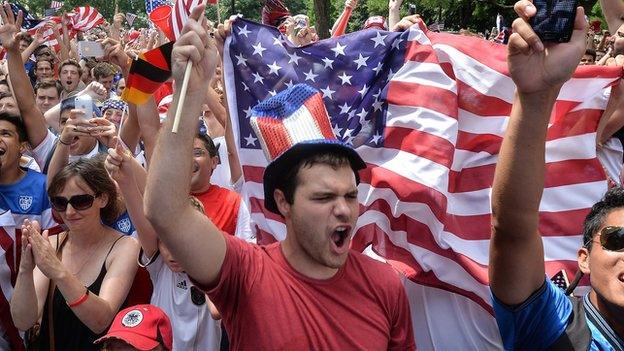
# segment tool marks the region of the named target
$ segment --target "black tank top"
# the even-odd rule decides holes
[[[53,298],[53,315],[55,346],[56,350],[96,351],[100,348],[93,344],[94,341],[106,333],[97,334],[90,330],[73,312],[67,304],[65,299],[57,287],[55,287]],[[44,308],[40,332],[40,351],[49,351],[48,303],[50,303],[47,298]],[[104,278],[107,272],[106,267],[106,260],[117,242],[125,236],[119,236],[111,246],[104,260],[99,274],[95,280],[88,288],[91,294],[98,295]],[[64,240],[56,251],[61,251],[67,240]]]

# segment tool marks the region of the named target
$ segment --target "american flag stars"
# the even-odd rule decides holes
[[[301,48],[296,47],[276,30],[242,19],[237,19],[233,24],[232,41],[229,47],[229,58],[233,69],[240,128],[240,147],[259,149],[260,145],[248,122],[251,110],[257,103],[295,84],[305,83],[314,87],[320,91],[332,121],[332,128],[337,137],[344,142],[368,145],[374,147],[382,147],[385,116],[387,111],[385,98],[388,73],[397,72],[403,62],[401,53],[389,54],[393,47],[401,49],[406,46],[396,44],[401,33],[384,32],[373,30],[361,31],[335,39],[321,41]],[[396,63],[383,57],[398,56]]]

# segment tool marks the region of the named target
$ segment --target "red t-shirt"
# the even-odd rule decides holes
[[[235,235],[238,213],[240,206],[241,198],[239,194],[235,192],[218,186],[213,184],[209,187],[207,191],[202,193],[192,195],[202,202],[206,216],[221,230],[231,235]]]
[[[356,251],[351,251],[345,264],[334,277],[327,280],[316,280],[303,276],[292,268],[283,255],[279,243],[263,246],[252,245],[234,237],[225,236],[227,250],[217,285],[207,293],[221,313],[233,350],[415,350],[415,345],[407,296],[397,274],[390,266],[374,260]]]

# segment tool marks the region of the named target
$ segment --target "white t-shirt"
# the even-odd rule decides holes
[[[213,141],[215,145],[219,145],[218,148],[218,153],[220,162],[214,170],[210,178],[211,183],[234,191],[231,180],[231,174],[229,164],[228,156],[228,152],[225,140],[225,137],[214,137]]]
[[[44,169],[47,158],[48,159],[50,152],[52,152],[54,148],[55,143],[58,137],[48,130],[48,132],[44,140],[32,150],[33,157],[39,165],[40,169]],[[84,157],[91,158],[96,156],[99,152],[99,142],[96,142],[95,146],[89,153],[82,155],[69,155],[69,162],[72,162],[76,160]]]
[[[149,273],[153,286],[153,291],[150,303],[161,308],[170,318],[173,330],[173,350],[196,351],[220,351],[221,331],[220,322],[212,319],[207,302],[207,296],[199,289],[194,290],[202,295],[205,302],[198,306],[192,301],[191,292],[192,283],[186,273],[175,273],[166,265],[161,255],[157,253],[150,264],[142,251],[139,264],[144,266],[147,261],[146,269]]]

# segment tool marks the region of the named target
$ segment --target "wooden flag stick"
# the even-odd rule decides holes
[[[192,61],[189,59],[186,66],[182,84],[180,91],[180,95],[176,109],[173,126],[172,131],[173,133],[177,133],[178,131],[181,115],[182,110],[182,106],[184,106],[188,85],[189,80],[192,69]]]

